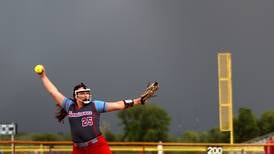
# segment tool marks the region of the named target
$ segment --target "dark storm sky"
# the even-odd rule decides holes
[[[0,122],[18,122],[19,131],[32,132],[65,132],[69,131],[67,123],[63,126],[58,124],[54,117],[55,105],[52,99],[42,86],[41,82],[33,71],[34,65],[40,63],[45,64],[49,77],[64,95],[71,97],[73,85],[84,81],[92,90],[96,98],[108,101],[137,97],[143,89],[148,81],[157,80],[161,87],[158,96],[151,101],[164,108],[171,117],[172,121],[170,129],[174,135],[187,130],[207,130],[214,127],[218,127],[218,99],[217,52],[224,50],[230,50],[233,58],[233,94],[234,112],[236,113],[240,107],[248,107],[259,116],[263,112],[274,107],[274,45],[274,1],[269,0],[137,0],[9,0],[0,0],[0,97]],[[108,124],[115,133],[120,131],[119,121],[115,112],[103,114],[101,121]]]

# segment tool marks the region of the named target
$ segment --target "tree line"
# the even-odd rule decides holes
[[[250,108],[241,108],[238,110],[238,114],[234,115],[233,121],[234,135],[234,142],[237,143],[241,143],[246,142],[257,137],[258,137],[274,132],[274,110],[270,110],[265,112],[258,118],[257,118]],[[230,141],[230,136],[229,132],[221,132],[220,133],[219,128],[213,128],[211,129],[203,132],[189,131],[182,133],[182,134],[179,139],[182,142],[196,142],[217,143],[229,143]]]
[[[101,128],[103,134],[108,141],[123,141],[156,142],[160,141],[167,142],[189,142],[193,143],[197,142],[202,143],[229,143],[230,135],[229,137],[229,132],[220,132],[218,127],[205,131],[186,131],[177,136],[170,135],[169,129],[171,118],[163,108],[154,104],[148,104],[144,106],[138,106],[127,110],[119,111],[118,115],[122,128],[122,133],[113,133],[107,124],[103,124]],[[233,123],[234,127],[234,143],[241,143],[252,139],[269,133],[274,132],[274,110],[266,111],[258,118],[255,115],[249,108],[240,108],[237,114],[234,115]],[[63,141],[67,140],[70,141],[71,139],[70,133],[55,133],[27,133],[19,132],[15,137],[16,140],[50,141]],[[0,136],[0,140],[10,140],[10,136]]]

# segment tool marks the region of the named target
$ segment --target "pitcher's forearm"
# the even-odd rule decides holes
[[[59,91],[56,87],[49,79],[46,75],[43,75],[39,77],[41,78],[41,79],[44,87],[53,98],[56,102],[57,104],[61,106],[61,104],[64,99],[64,97]]]
[[[47,76],[42,76],[41,79],[44,87],[49,93],[49,94],[53,95],[55,93],[59,92],[57,88],[55,86],[49,79]]]

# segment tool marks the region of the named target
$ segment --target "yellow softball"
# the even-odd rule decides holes
[[[40,64],[39,64],[35,66],[34,69],[35,73],[40,74],[43,72],[43,66]]]

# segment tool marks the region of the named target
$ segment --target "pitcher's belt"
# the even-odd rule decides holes
[[[98,137],[94,138],[88,141],[81,143],[73,143],[73,145],[79,148],[83,148],[96,143],[98,142],[98,138],[96,138]]]

